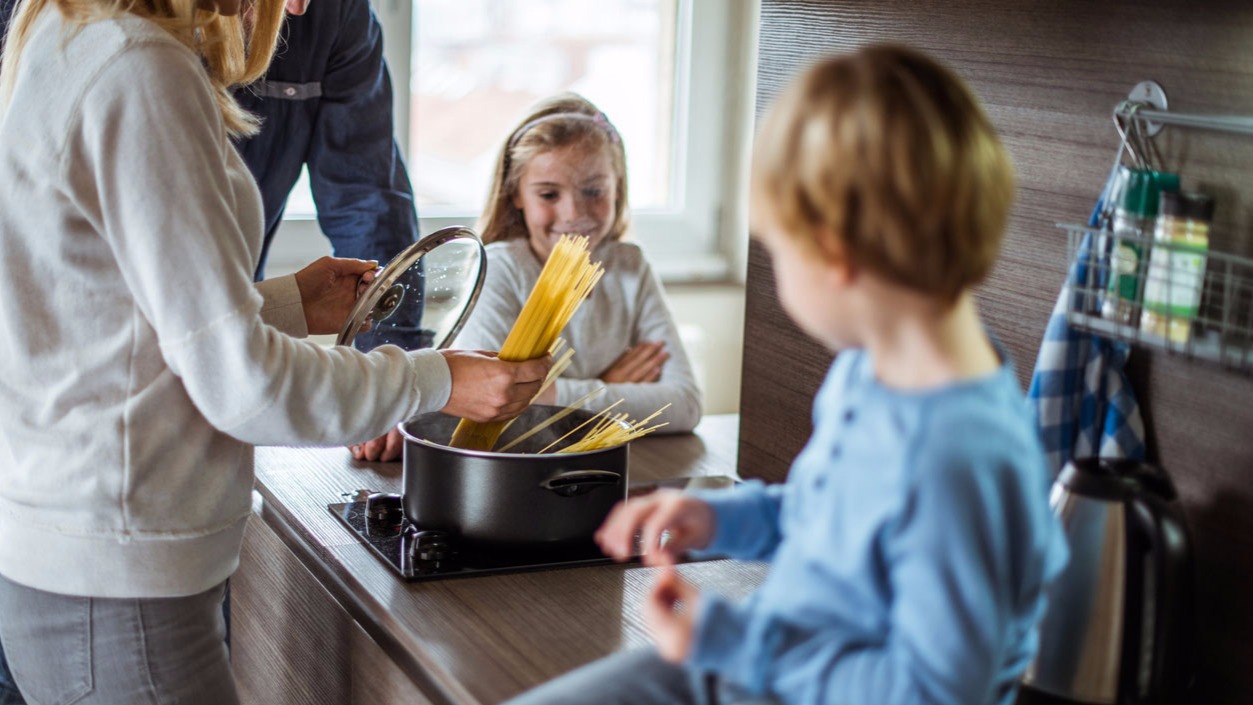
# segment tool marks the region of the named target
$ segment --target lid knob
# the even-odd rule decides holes
[[[405,291],[405,287],[400,284],[394,284],[386,290],[372,310],[371,317],[375,323],[385,320],[392,315],[404,299]]]

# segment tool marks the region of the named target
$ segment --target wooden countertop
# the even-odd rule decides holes
[[[653,580],[654,569],[636,565],[609,565],[405,583],[327,511],[327,504],[346,501],[344,494],[360,489],[399,493],[402,481],[401,463],[355,462],[346,449],[280,448],[257,448],[256,459],[257,488],[264,500],[262,516],[310,572],[433,702],[493,704],[610,652],[651,643],[638,609]],[[691,476],[735,474],[738,416],[707,416],[693,434],[648,437],[632,443],[629,463],[631,483]],[[764,566],[721,560],[680,565],[680,574],[702,588],[736,598],[748,594],[765,576]]]

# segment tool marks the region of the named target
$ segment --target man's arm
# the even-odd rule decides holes
[[[366,0],[345,0],[341,7],[340,30],[329,55],[327,71],[321,83],[322,95],[306,159],[321,229],[331,241],[336,256],[386,262],[416,240],[418,231],[412,189],[398,145],[393,138],[393,96],[390,79],[383,57],[382,31]]]
[[[8,29],[12,16],[15,11],[17,0],[0,0],[0,48],[2,48],[5,36],[7,36]]]
[[[381,28],[366,0],[345,0],[340,7],[339,31],[329,53],[327,68],[321,84],[322,96],[312,131],[306,162],[320,227],[331,242],[335,256],[387,262],[418,239],[418,225],[411,186],[400,150],[394,139],[393,98],[391,82],[383,56]],[[388,321],[386,337],[381,329],[358,335],[353,344],[366,351],[388,341],[410,349],[434,345],[430,332],[421,329],[423,306],[409,306]]]

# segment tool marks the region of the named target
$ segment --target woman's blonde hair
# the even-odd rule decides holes
[[[616,240],[624,235],[628,226],[628,212],[626,161],[622,141],[616,130],[593,103],[575,93],[563,93],[542,101],[512,130],[497,157],[494,174],[485,209],[477,225],[485,243],[528,237],[528,233],[522,213],[514,204],[522,174],[530,160],[539,154],[575,144],[597,150],[607,150],[617,182],[614,218],[606,238]]]
[[[820,254],[832,252],[831,239],[854,263],[897,284],[952,301],[987,275],[997,258],[1015,191],[1013,166],[994,129],[968,87],[954,73],[914,49],[892,45],[875,45],[816,64],[795,81],[766,115],[754,148],[751,205],[757,222],[766,222],[809,244]]]
[[[263,76],[271,61],[284,15],[284,0],[243,0],[251,15],[251,25],[246,32],[240,15],[226,16],[197,8],[197,0],[21,0],[10,26],[0,58],[0,107],[7,106],[15,87],[18,65],[33,24],[45,7],[51,4],[70,22],[81,27],[89,23],[130,13],[152,21],[199,55],[205,66],[227,129],[232,136],[250,136],[260,128],[257,118],[241,108],[230,93],[231,87],[250,83]]]

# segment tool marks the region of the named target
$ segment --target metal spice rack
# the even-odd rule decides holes
[[[1191,333],[1185,342],[1148,332],[1140,327],[1139,306],[1128,321],[1102,314],[1112,266],[1119,266],[1117,258],[1110,258],[1115,235],[1099,226],[1058,223],[1067,234],[1067,256],[1071,265],[1067,318],[1072,327],[1113,339],[1165,350],[1253,374],[1253,259],[1212,249],[1208,250],[1199,307],[1194,317],[1165,313],[1167,325],[1183,323]],[[1113,119],[1123,140],[1118,163],[1125,148],[1141,166],[1151,166],[1155,150],[1150,140],[1165,125],[1230,133],[1253,135],[1253,117],[1184,114],[1167,111],[1166,95],[1158,84],[1147,80],[1135,86],[1128,99],[1115,107]],[[1172,245],[1154,241],[1151,232],[1141,232],[1137,235],[1120,234],[1116,239],[1138,243],[1143,253],[1138,259],[1136,273],[1142,292],[1151,281],[1169,289],[1175,280],[1168,271],[1150,271],[1151,248],[1177,249]]]
[[[1192,330],[1187,342],[1180,342],[1145,331],[1139,325],[1139,310],[1130,322],[1122,322],[1102,316],[1102,307],[1110,294],[1105,289],[1111,273],[1109,246],[1114,238],[1110,232],[1089,226],[1072,224],[1057,224],[1067,232],[1068,256],[1072,266],[1067,318],[1072,327],[1088,331],[1104,337],[1156,348],[1219,364],[1232,369],[1253,373],[1253,259],[1213,251],[1209,252],[1201,292],[1201,304],[1196,316],[1183,317],[1164,314],[1168,323],[1182,321]],[[1137,242],[1146,254],[1153,248],[1174,249],[1171,245],[1153,242],[1151,237],[1121,235],[1118,240]],[[1144,288],[1151,279],[1147,256],[1141,256],[1137,268],[1138,279]],[[1169,290],[1172,278],[1166,277],[1162,284]]]

